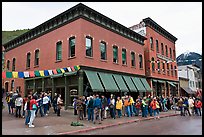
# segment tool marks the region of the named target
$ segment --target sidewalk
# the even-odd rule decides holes
[[[153,117],[142,118],[141,116],[137,117],[125,117],[113,119],[109,118],[102,121],[102,124],[97,124],[99,123],[94,124],[91,122],[86,121],[88,120],[82,120],[79,122],[84,124],[84,126],[71,126],[71,122],[76,121],[77,117],[77,116],[73,115],[73,111],[72,109],[66,110],[67,111],[63,110],[61,112],[61,117],[59,117],[55,114],[53,113],[53,109],[50,109],[50,112],[48,116],[42,117],[36,117],[34,121],[35,128],[29,128],[24,124],[25,120],[25,119],[13,117],[15,116],[13,115],[8,114],[7,106],[6,108],[2,110],[2,134],[5,135],[52,135],[73,134],[77,132],[85,132],[91,130],[100,129],[108,127],[113,126],[135,122],[154,119]],[[179,115],[179,112],[171,111],[167,111],[169,112],[161,112],[160,114],[160,118],[172,116]]]

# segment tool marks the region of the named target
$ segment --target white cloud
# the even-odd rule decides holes
[[[176,52],[177,56],[184,52],[188,50],[196,53],[202,54],[202,2],[143,2],[107,2],[81,2],[83,3],[91,8],[112,19],[127,27],[129,27],[140,22],[143,18],[150,17],[155,21],[161,26],[179,39],[176,42]],[[2,30],[11,30],[32,28],[37,26],[42,23],[59,14],[79,3],[80,2],[2,2]]]

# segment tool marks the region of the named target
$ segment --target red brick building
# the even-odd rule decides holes
[[[176,37],[175,37],[150,18],[149,17],[144,19],[143,19],[140,23],[131,27],[130,28],[130,29],[135,31],[140,34],[146,37],[147,39],[145,42],[144,50],[145,64],[145,74],[148,82],[151,87],[156,95],[165,95],[163,96],[177,95],[179,94],[178,89],[178,73],[176,60],[175,43],[177,39]]]
[[[136,96],[143,93],[152,91],[147,82],[145,76],[163,77],[165,75],[151,74],[145,72],[147,63],[145,60],[151,58],[144,58],[149,45],[145,44],[146,37],[139,34],[120,24],[90,8],[80,3],[66,11],[47,21],[34,28],[22,35],[14,39],[3,45],[5,49],[5,60],[7,71],[28,72],[39,70],[51,70],[59,68],[64,68],[79,65],[81,69],[75,72],[70,72],[68,69],[63,73],[41,77],[37,76],[25,78],[24,79],[16,78],[4,79],[3,85],[8,91],[17,89],[21,92],[27,94],[28,91],[38,92],[43,91],[52,91],[52,95],[56,92],[62,94],[66,107],[72,104],[73,98],[78,95],[89,95],[95,92],[108,95],[111,93],[118,95],[124,94],[126,92]],[[166,40],[162,42],[173,48],[174,44]],[[176,81],[176,77],[167,76],[165,77]],[[155,59],[157,59],[155,54]]]

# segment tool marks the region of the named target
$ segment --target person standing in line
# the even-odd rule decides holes
[[[88,121],[90,121],[90,119],[93,123],[94,117],[94,109],[93,105],[94,101],[92,96],[90,96],[89,99],[87,106],[88,110]]]
[[[126,94],[124,102],[125,111],[127,115],[127,117],[130,117],[130,104],[128,96]]]
[[[101,99],[100,99],[98,94],[96,94],[96,99],[95,99],[93,104],[94,110],[94,121],[93,122],[95,125],[96,121],[96,120],[98,116],[99,124],[101,124],[101,110],[102,106]]]
[[[102,96],[102,100],[101,98],[102,104],[101,117],[102,120],[107,118],[107,110],[106,112],[107,108],[107,99],[103,94]]]
[[[42,93],[41,93],[38,100],[37,101],[38,105],[38,109],[36,111],[36,117],[37,115],[38,110],[40,110],[40,114],[42,118],[44,115],[42,108],[43,110],[42,106],[43,108],[43,99],[42,95],[43,97]]]
[[[44,115],[48,116],[46,115],[48,115],[47,112],[48,108],[49,98],[47,97],[47,93],[44,93],[43,101]]]
[[[202,101],[201,103],[200,99],[197,99],[195,103],[196,111],[198,116],[202,116],[201,111],[202,105]]]
[[[29,125],[29,127],[35,127],[33,124],[33,122],[35,118],[35,112],[38,106],[37,103],[36,98],[35,97],[37,96],[31,96],[30,105],[30,111],[31,115],[30,118],[30,122],[28,123]],[[36,108],[35,110],[34,106],[35,104]]]
[[[30,121],[31,114],[30,109],[30,101],[32,97],[31,95],[28,95],[28,99],[25,103],[24,109],[27,113],[26,112],[25,125],[29,125],[28,124]]]
[[[180,98],[177,103],[178,106],[180,110],[180,115],[183,116],[184,116],[183,103],[183,102],[182,98]]]
[[[26,94],[25,97],[23,99],[23,115],[22,113],[24,119],[25,118],[25,114],[26,110],[25,112],[26,109],[24,108],[25,106],[26,101],[27,103],[28,97]]]
[[[136,116],[139,116],[140,108],[141,108],[141,104],[140,99],[136,99],[136,105],[135,103],[136,112]]]
[[[7,97],[6,95],[6,101],[8,105],[8,110],[9,114],[11,114],[11,110],[12,110],[12,114],[13,113],[13,109],[11,109],[11,99],[12,97],[11,93],[8,93]]]
[[[156,97],[154,97],[150,104],[150,105],[152,108],[155,120],[157,117],[159,120],[159,103],[157,101]]]
[[[76,106],[77,110],[78,118],[77,120],[83,120],[83,105],[82,96],[79,96],[76,102]]]
[[[134,101],[132,97],[130,96],[132,95],[129,95],[130,109],[130,115],[133,116],[135,115],[134,110]]]
[[[189,97],[188,101],[190,114],[192,115],[193,113],[194,101],[192,98],[193,97]]]
[[[146,97],[143,97],[142,104],[142,117],[147,117],[147,116],[148,111],[147,113],[148,109],[147,106],[148,108],[146,101]]]
[[[119,98],[121,97],[117,97],[116,106],[116,108],[118,115],[119,118],[122,117],[122,108],[123,104],[121,99]]]
[[[58,97],[56,92],[53,98],[52,103],[53,108],[55,115],[57,112],[57,99]]]
[[[57,112],[57,116],[61,116],[60,111],[62,109],[63,101],[61,98],[61,94],[60,93],[57,99],[57,108],[58,106]]]
[[[183,105],[184,109],[184,117],[186,113],[187,110],[189,116],[191,116],[189,109],[189,107],[188,98],[186,97],[185,96]]]
[[[15,101],[16,111],[16,119],[17,117],[21,118],[21,108],[23,104],[23,100],[20,94],[18,92],[18,95]]]
[[[77,104],[76,106],[77,102],[77,98],[74,98],[73,101],[74,113],[74,115],[77,115]]]
[[[111,118],[115,119],[115,100],[113,94],[111,94],[110,102],[109,106]]]

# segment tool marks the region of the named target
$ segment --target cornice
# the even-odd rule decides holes
[[[56,29],[76,20],[80,18],[82,18],[95,24],[111,31],[129,39],[142,45],[144,45],[144,41],[147,38],[137,33],[122,25],[111,19],[92,9],[81,3],[79,3],[79,4],[56,16],[43,23],[23,34],[10,41],[3,45],[5,49],[5,51],[8,51],[24,44],[30,41],[50,32]]]

